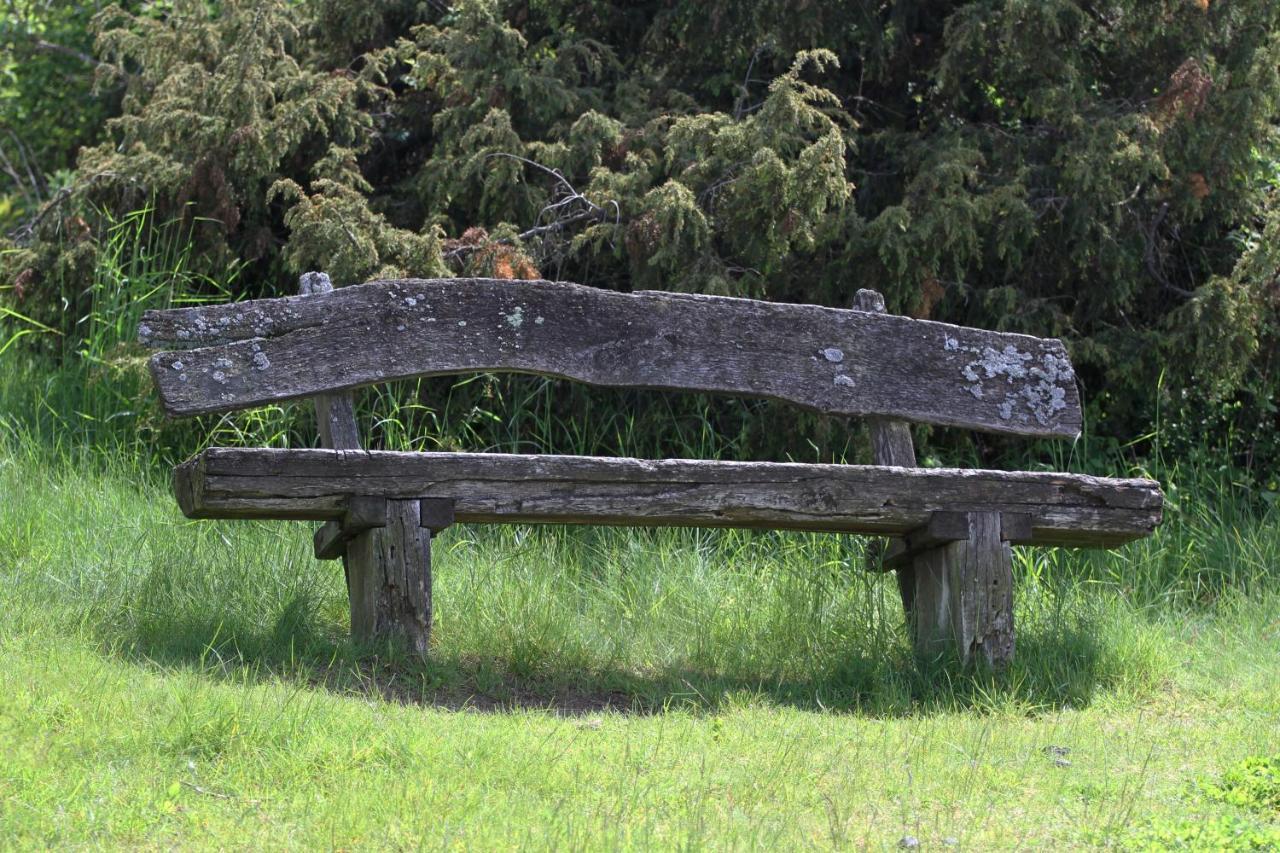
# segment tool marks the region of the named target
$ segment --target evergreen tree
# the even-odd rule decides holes
[[[860,286],[884,291],[891,311],[1067,339],[1098,431],[1117,436],[1144,434],[1160,405],[1169,435],[1196,440],[1233,431],[1251,436],[1244,461],[1280,460],[1280,266],[1276,118],[1280,110],[1280,7],[1271,0],[978,0],[974,2],[725,0],[619,3],[596,0],[378,0],[356,5],[335,0],[176,1],[105,10],[96,20],[100,86],[121,86],[125,96],[102,144],[81,151],[72,195],[4,256],[9,276],[24,283],[25,310],[48,317],[92,259],[93,209],[122,210],[152,198],[166,214],[198,218],[201,256],[211,271],[248,263],[250,296],[281,292],[301,269],[322,268],[349,284],[374,276],[467,274],[567,278],[613,289],[664,288],[846,305]],[[87,222],[87,233],[68,232],[72,214]]]

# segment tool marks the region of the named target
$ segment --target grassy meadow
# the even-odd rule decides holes
[[[790,533],[453,526],[436,541],[434,647],[427,663],[350,643],[340,567],[312,559],[308,524],[186,522],[168,492],[167,469],[181,454],[203,444],[309,442],[304,407],[279,407],[176,426],[159,420],[132,336],[141,310],[217,289],[184,277],[183,243],[129,218],[115,226],[74,342],[15,314],[0,318],[0,847],[622,849],[1280,849],[1280,511],[1252,474],[1219,466],[1213,452],[1137,465],[1122,453],[1035,449],[1011,464],[1158,477],[1169,496],[1165,523],[1154,537],[1113,552],[1016,550],[1018,653],[1009,670],[995,674],[912,658],[892,577],[863,572],[863,539]],[[533,381],[501,414],[417,410],[394,392],[366,393],[361,414],[387,447],[470,446],[467,423],[534,418],[560,447],[587,426],[637,453],[647,424],[627,415],[607,421],[553,416],[543,385]],[[732,452],[695,420],[682,435],[690,457]]]
[[[765,533],[455,526],[437,541],[434,653],[424,665],[382,648],[354,649],[346,639],[344,586],[337,565],[311,559],[307,524],[186,522],[167,491],[164,460],[142,457],[85,406],[55,416],[59,379],[35,383],[33,366],[11,362],[0,385],[5,420],[0,455],[0,835],[6,847],[670,848],[975,849],[1114,846],[1123,849],[1275,849],[1280,837],[1280,651],[1280,514],[1250,501],[1247,488],[1210,469],[1163,472],[1173,498],[1167,522],[1153,539],[1111,553],[1018,551],[1018,657],[1007,673],[966,672],[912,660],[891,580],[859,570],[863,543],[854,537]]]

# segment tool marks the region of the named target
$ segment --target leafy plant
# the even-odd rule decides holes
[[[462,0],[456,3],[241,0],[218,4],[180,0],[103,9],[94,20],[100,93],[123,93],[101,143],[84,148],[66,186],[17,233],[0,269],[11,309],[56,329],[64,295],[86,288],[112,218],[151,203],[161,221],[184,216],[192,226],[192,269],[212,280],[234,267],[236,296],[288,293],[300,271],[322,267],[346,284],[371,276],[452,274],[566,278],[617,289],[652,287],[848,305],[857,287],[879,288],[897,313],[1067,338],[1098,439],[1146,436],[1158,407],[1163,449],[1141,440],[1126,452],[1181,454],[1207,443],[1254,473],[1280,463],[1280,238],[1276,163],[1280,161],[1280,8],[1268,0],[1215,3],[1120,1],[1102,11],[1066,0],[944,4],[850,0],[793,7],[770,0],[658,3]],[[1008,451],[1004,443],[933,433],[930,442],[989,461]],[[782,430],[826,445],[831,431],[801,413]],[[713,413],[732,436],[751,429],[727,402]],[[793,450],[753,439],[746,446],[778,458]],[[11,85],[38,86],[11,64]]]

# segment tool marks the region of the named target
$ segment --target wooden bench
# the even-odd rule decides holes
[[[925,654],[951,645],[962,658],[1007,663],[1014,648],[1010,544],[1113,547],[1151,533],[1160,520],[1163,498],[1157,482],[1056,473],[918,468],[906,421],[1030,436],[1077,437],[1083,420],[1074,374],[1061,342],[888,315],[875,291],[860,291],[852,310],[661,292],[616,293],[566,283],[452,279],[379,281],[334,290],[324,274],[302,276],[301,296],[147,312],[138,330],[141,342],[163,348],[149,363],[162,404],[171,417],[223,412],[299,398],[314,398],[323,449],[208,449],[175,469],[174,492],[189,518],[309,519],[325,522],[314,538],[317,557],[345,559],[353,636],[361,641],[394,633],[425,654],[432,622],[430,538],[450,523],[555,523],[773,528],[895,537],[876,565],[896,570],[913,640]],[[870,419],[874,466],[463,453],[410,453],[361,450],[350,390],[389,380],[480,371],[532,373],[606,386],[721,393],[781,400],[822,413]]]

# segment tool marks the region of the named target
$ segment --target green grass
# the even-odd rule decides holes
[[[909,836],[936,850],[1063,846],[1232,849],[1277,842],[1277,815],[1241,796],[1227,797],[1248,757],[1273,754],[1280,739],[1280,585],[1276,585],[1280,524],[1206,488],[1154,538],[1101,560],[1057,551],[1019,554],[1018,661],[1002,675],[920,666],[909,655],[890,581],[858,571],[860,540],[838,536],[462,526],[447,531],[436,548],[436,626],[430,663],[407,661],[390,649],[353,649],[347,641],[341,570],[310,558],[305,524],[187,523],[178,513],[157,469],[124,457],[56,452],[10,433],[0,445],[0,776],[0,837],[15,846],[267,847],[882,848]],[[1135,569],[1168,594],[1122,582]],[[1205,560],[1234,559],[1228,580]]]
[[[429,661],[408,660],[394,648],[351,646],[340,567],[310,558],[310,527],[301,524],[185,522],[166,487],[167,464],[205,443],[293,446],[311,441],[307,407],[286,406],[174,424],[159,418],[132,332],[143,309],[216,297],[223,285],[187,275],[181,223],[155,225],[143,210],[113,226],[93,281],[58,332],[0,310],[0,848],[88,847],[199,848],[893,848],[910,838],[926,849],[1109,847],[1125,849],[1280,849],[1275,773],[1280,757],[1280,511],[1248,474],[1220,466],[1211,450],[1172,463],[1155,454],[1145,468],[1124,448],[1031,448],[1010,466],[1159,477],[1168,497],[1166,521],[1154,537],[1113,552],[1017,550],[1016,663],[1000,674],[914,660],[906,642],[893,579],[861,572],[863,541],[850,537],[777,533],[454,526],[434,546],[436,618]],[[476,379],[418,394],[413,385],[371,390],[360,398],[366,434],[387,447],[735,456],[747,438],[722,427],[702,402],[574,396],[543,380]],[[858,438],[838,429],[813,458],[843,459]],[[724,423],[772,424],[768,407],[739,411]]]

